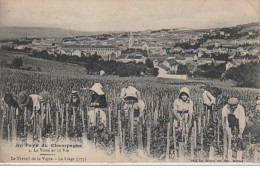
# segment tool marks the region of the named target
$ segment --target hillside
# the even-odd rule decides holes
[[[52,28],[34,27],[0,27],[0,38],[13,38],[30,37],[51,37],[49,36],[56,37],[65,37],[81,35],[88,35],[93,34],[93,32],[77,31],[73,30],[69,30],[58,28]]]

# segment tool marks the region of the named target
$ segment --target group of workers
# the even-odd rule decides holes
[[[32,124],[31,123],[35,115],[39,115],[41,111],[45,111],[45,102],[43,97],[39,95],[33,94],[30,95],[23,91],[17,96],[17,100],[9,93],[4,96],[1,101],[2,116],[1,119],[6,118],[6,111],[8,107],[12,107],[17,111],[15,111],[18,116],[22,107],[26,107],[26,108],[29,113],[28,124]],[[246,123],[245,116],[245,111],[243,107],[239,104],[239,100],[234,97],[229,98],[227,103],[222,109],[222,123],[223,129],[225,129],[228,135],[232,136],[234,130],[239,132],[237,136],[241,139],[245,128]],[[88,122],[90,127],[103,126],[103,128],[107,128],[107,115],[106,111],[107,105],[106,97],[102,84],[96,83],[90,88],[82,88],[84,89],[88,89],[92,92],[91,95],[91,99],[90,108],[88,112]],[[174,117],[173,119],[175,127],[176,128],[182,129],[184,125],[188,128],[192,126],[193,112],[193,102],[191,98],[189,89],[186,87],[182,87],[179,92],[179,96],[173,103],[173,113]],[[141,98],[141,94],[139,90],[132,86],[129,86],[127,82],[122,83],[124,86],[121,91],[120,96],[121,101],[123,104],[123,108],[125,116],[128,116],[129,110],[132,109],[134,110],[134,118],[137,119],[141,117],[145,119],[144,115],[145,105],[144,101]],[[205,85],[200,88],[202,92],[201,94],[203,101],[204,112],[206,112],[210,117],[212,114],[213,108],[216,103],[216,97],[211,94],[209,85]],[[78,107],[80,102],[79,95],[77,91],[72,91],[69,97],[68,101],[72,107]],[[259,100],[256,102],[258,111],[260,111]],[[257,97],[260,99],[260,96]]]

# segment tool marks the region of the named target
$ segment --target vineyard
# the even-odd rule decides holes
[[[255,111],[256,96],[260,91],[256,89],[235,88],[220,86],[222,94],[217,97],[217,103],[214,109],[212,120],[203,110],[203,106],[201,98],[201,93],[199,88],[204,82],[168,80],[153,78],[125,78],[105,77],[72,77],[36,72],[28,72],[1,68],[0,71],[1,76],[0,93],[1,98],[6,93],[11,93],[16,96],[20,91],[26,90],[29,93],[41,94],[44,98],[46,103],[45,110],[35,121],[38,122],[33,128],[33,134],[29,133],[26,126],[27,110],[23,109],[21,112],[22,116],[14,116],[14,110],[10,109],[7,113],[9,118],[7,120],[3,118],[3,111],[0,115],[1,125],[0,138],[9,141],[19,140],[45,141],[50,138],[57,140],[67,140],[78,141],[82,143],[86,141],[93,143],[95,147],[105,152],[109,155],[123,155],[127,157],[134,155],[140,157],[155,158],[159,160],[166,160],[172,162],[201,162],[210,161],[231,162],[235,161],[244,162],[259,162],[260,138],[260,116]],[[221,121],[221,109],[227,103],[227,99],[232,96],[236,96],[240,100],[240,104],[245,108],[247,122],[245,131],[243,137],[243,145],[237,145],[238,139],[234,138],[230,139],[223,131]],[[107,116],[107,125],[105,130],[93,129],[89,127],[87,113],[89,109],[90,101],[90,94],[86,91],[81,90],[81,88],[90,87],[96,82],[100,82],[103,86],[107,97],[108,107],[106,112]],[[190,89],[191,97],[194,103],[194,112],[192,126],[187,137],[178,129],[173,126],[173,112],[172,114],[173,101],[179,96],[179,88],[186,86]],[[133,112],[130,111],[130,116],[124,114],[119,96],[124,80],[128,80],[129,85],[135,86],[141,93],[141,97],[145,103],[145,119],[141,119],[134,121],[131,119]],[[73,89],[79,91],[80,97],[80,108],[70,108],[67,103],[67,98]]]

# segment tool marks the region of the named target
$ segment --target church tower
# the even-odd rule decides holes
[[[131,32],[129,38],[129,43],[128,48],[130,49],[134,43],[134,38]]]

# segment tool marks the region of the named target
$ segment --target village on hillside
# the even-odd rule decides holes
[[[154,31],[123,32],[119,32],[94,35],[63,37],[34,37],[30,36],[14,39],[0,39],[0,45],[1,49],[27,52],[31,54],[44,51],[47,54],[54,57],[61,56],[70,56],[78,59],[95,55],[101,56],[104,61],[114,61],[126,63],[130,62],[141,63],[145,64],[148,59],[152,61],[154,67],[158,69],[158,77],[175,78],[187,78],[177,74],[178,68],[185,65],[195,70],[197,66],[207,64],[212,64],[216,65],[225,64],[225,70],[253,61],[259,61],[260,57],[260,48],[258,22],[252,24],[240,25],[233,27],[202,30],[190,30],[168,29],[163,29]]]

